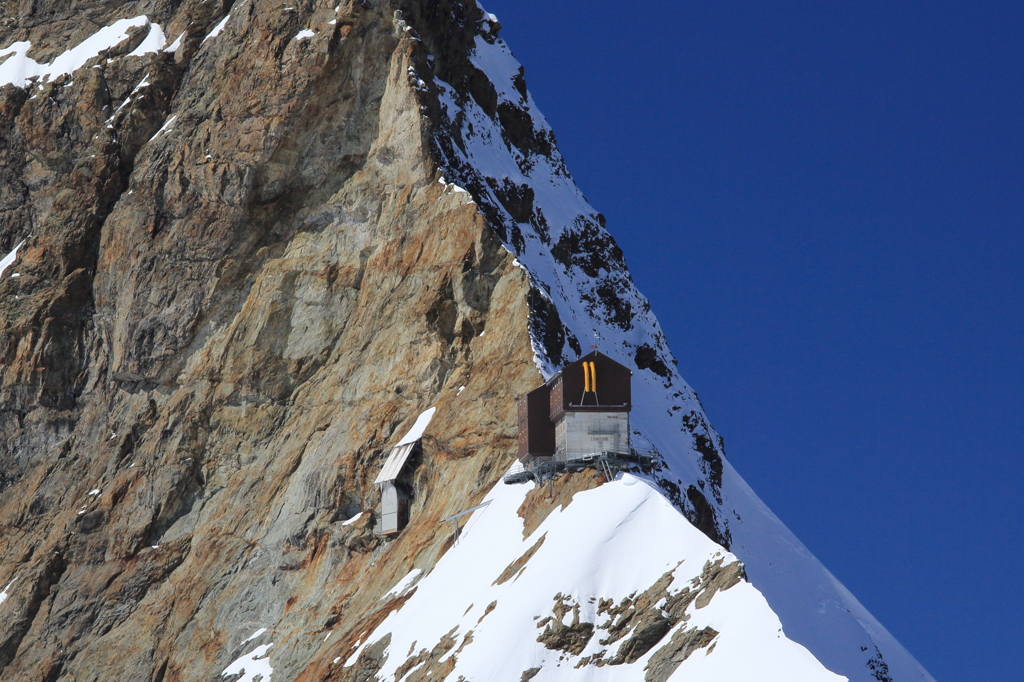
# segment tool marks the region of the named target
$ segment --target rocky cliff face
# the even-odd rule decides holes
[[[859,680],[928,679],[912,659],[785,530],[732,471],[695,395],[681,379],[647,302],[634,288],[617,247],[570,178],[494,18],[475,5],[448,0],[239,1],[37,2],[0,2],[0,250],[15,252],[0,277],[0,585],[0,680],[386,679],[664,679],[708,660],[718,675],[754,641],[779,673],[837,680],[827,669]],[[587,345],[597,331],[604,351],[635,367],[636,437],[661,452],[654,470],[609,484],[588,473],[565,477],[549,490],[505,490],[498,482],[515,455],[514,401]],[[394,540],[378,535],[376,476],[390,447],[428,406],[436,409],[411,472],[411,524]],[[660,530],[638,548],[676,539],[668,555],[620,565],[595,555],[569,571],[566,528],[592,524],[594,547],[620,536],[628,518],[646,518]],[[441,519],[486,500],[490,505],[457,545]],[[749,638],[724,619],[753,612],[767,625]],[[601,585],[583,579],[599,563],[608,574]]]

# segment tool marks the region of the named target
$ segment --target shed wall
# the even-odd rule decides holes
[[[531,457],[542,456],[550,457],[554,454],[555,446],[555,428],[549,417],[549,387],[545,385],[532,391],[521,399],[518,406],[518,457],[522,462]]]
[[[400,529],[401,522],[400,515],[400,501],[398,492],[392,480],[383,485],[381,496],[381,516],[382,522],[381,533],[386,534],[397,533]]]
[[[567,412],[564,417],[556,426],[556,449],[559,454],[570,457],[604,452],[629,453],[629,415],[625,412],[587,412]]]

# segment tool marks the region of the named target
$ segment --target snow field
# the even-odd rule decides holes
[[[666,572],[675,571],[670,593],[678,592],[703,571],[705,562],[723,558],[726,564],[737,560],[701,534],[647,481],[625,473],[615,481],[577,495],[567,507],[555,510],[528,538],[523,538],[523,523],[517,512],[531,486],[496,485],[485,500],[492,503],[471,516],[459,540],[415,586],[411,598],[365,639],[360,649],[392,633],[386,664],[377,677],[390,680],[408,656],[434,647],[450,632],[457,644],[439,660],[457,659],[448,679],[495,679],[498,672],[514,680],[526,669],[542,667],[535,680],[642,680],[644,667],[659,645],[631,665],[574,668],[580,658],[605,650],[608,659],[624,640],[602,647],[600,627],[579,657],[546,648],[536,639],[543,631],[537,620],[553,615],[556,593],[579,606],[580,621],[602,625],[609,616],[596,614],[599,599],[620,600],[649,588]],[[685,628],[710,626],[721,633],[711,654],[700,648],[669,679],[801,680],[838,682],[842,678],[827,672],[805,649],[784,637],[778,620],[758,591],[743,581],[725,592],[718,593],[703,610],[690,606],[691,619],[676,626]],[[542,543],[520,572],[499,585],[496,578],[543,537]],[[416,568],[388,593],[401,595],[418,572]],[[346,660],[348,667],[357,660],[359,649]],[[496,602],[494,610],[484,615],[490,603]],[[472,640],[458,652],[470,632]]]

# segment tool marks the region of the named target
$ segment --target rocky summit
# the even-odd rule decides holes
[[[649,304],[634,286],[615,242],[573,181],[494,16],[473,2],[453,0],[138,0],[3,0],[0,24],[0,255],[0,394],[0,680],[51,681],[588,680],[784,680],[929,681],[933,679],[771,513],[734,471],[695,394],[682,379]],[[631,442],[650,456],[627,468],[585,468],[514,486],[501,482],[517,458],[517,401],[592,347],[632,370]],[[388,464],[403,493],[401,529],[385,532],[380,477]]]

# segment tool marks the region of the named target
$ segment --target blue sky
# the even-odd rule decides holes
[[[768,504],[940,682],[1020,679],[1024,565],[1023,496],[1024,386],[1024,4],[1017,2],[777,2],[717,3],[491,0],[484,6],[496,14],[577,181],[595,208],[603,212],[641,289],[651,300],[687,380],[697,390],[737,469]]]

